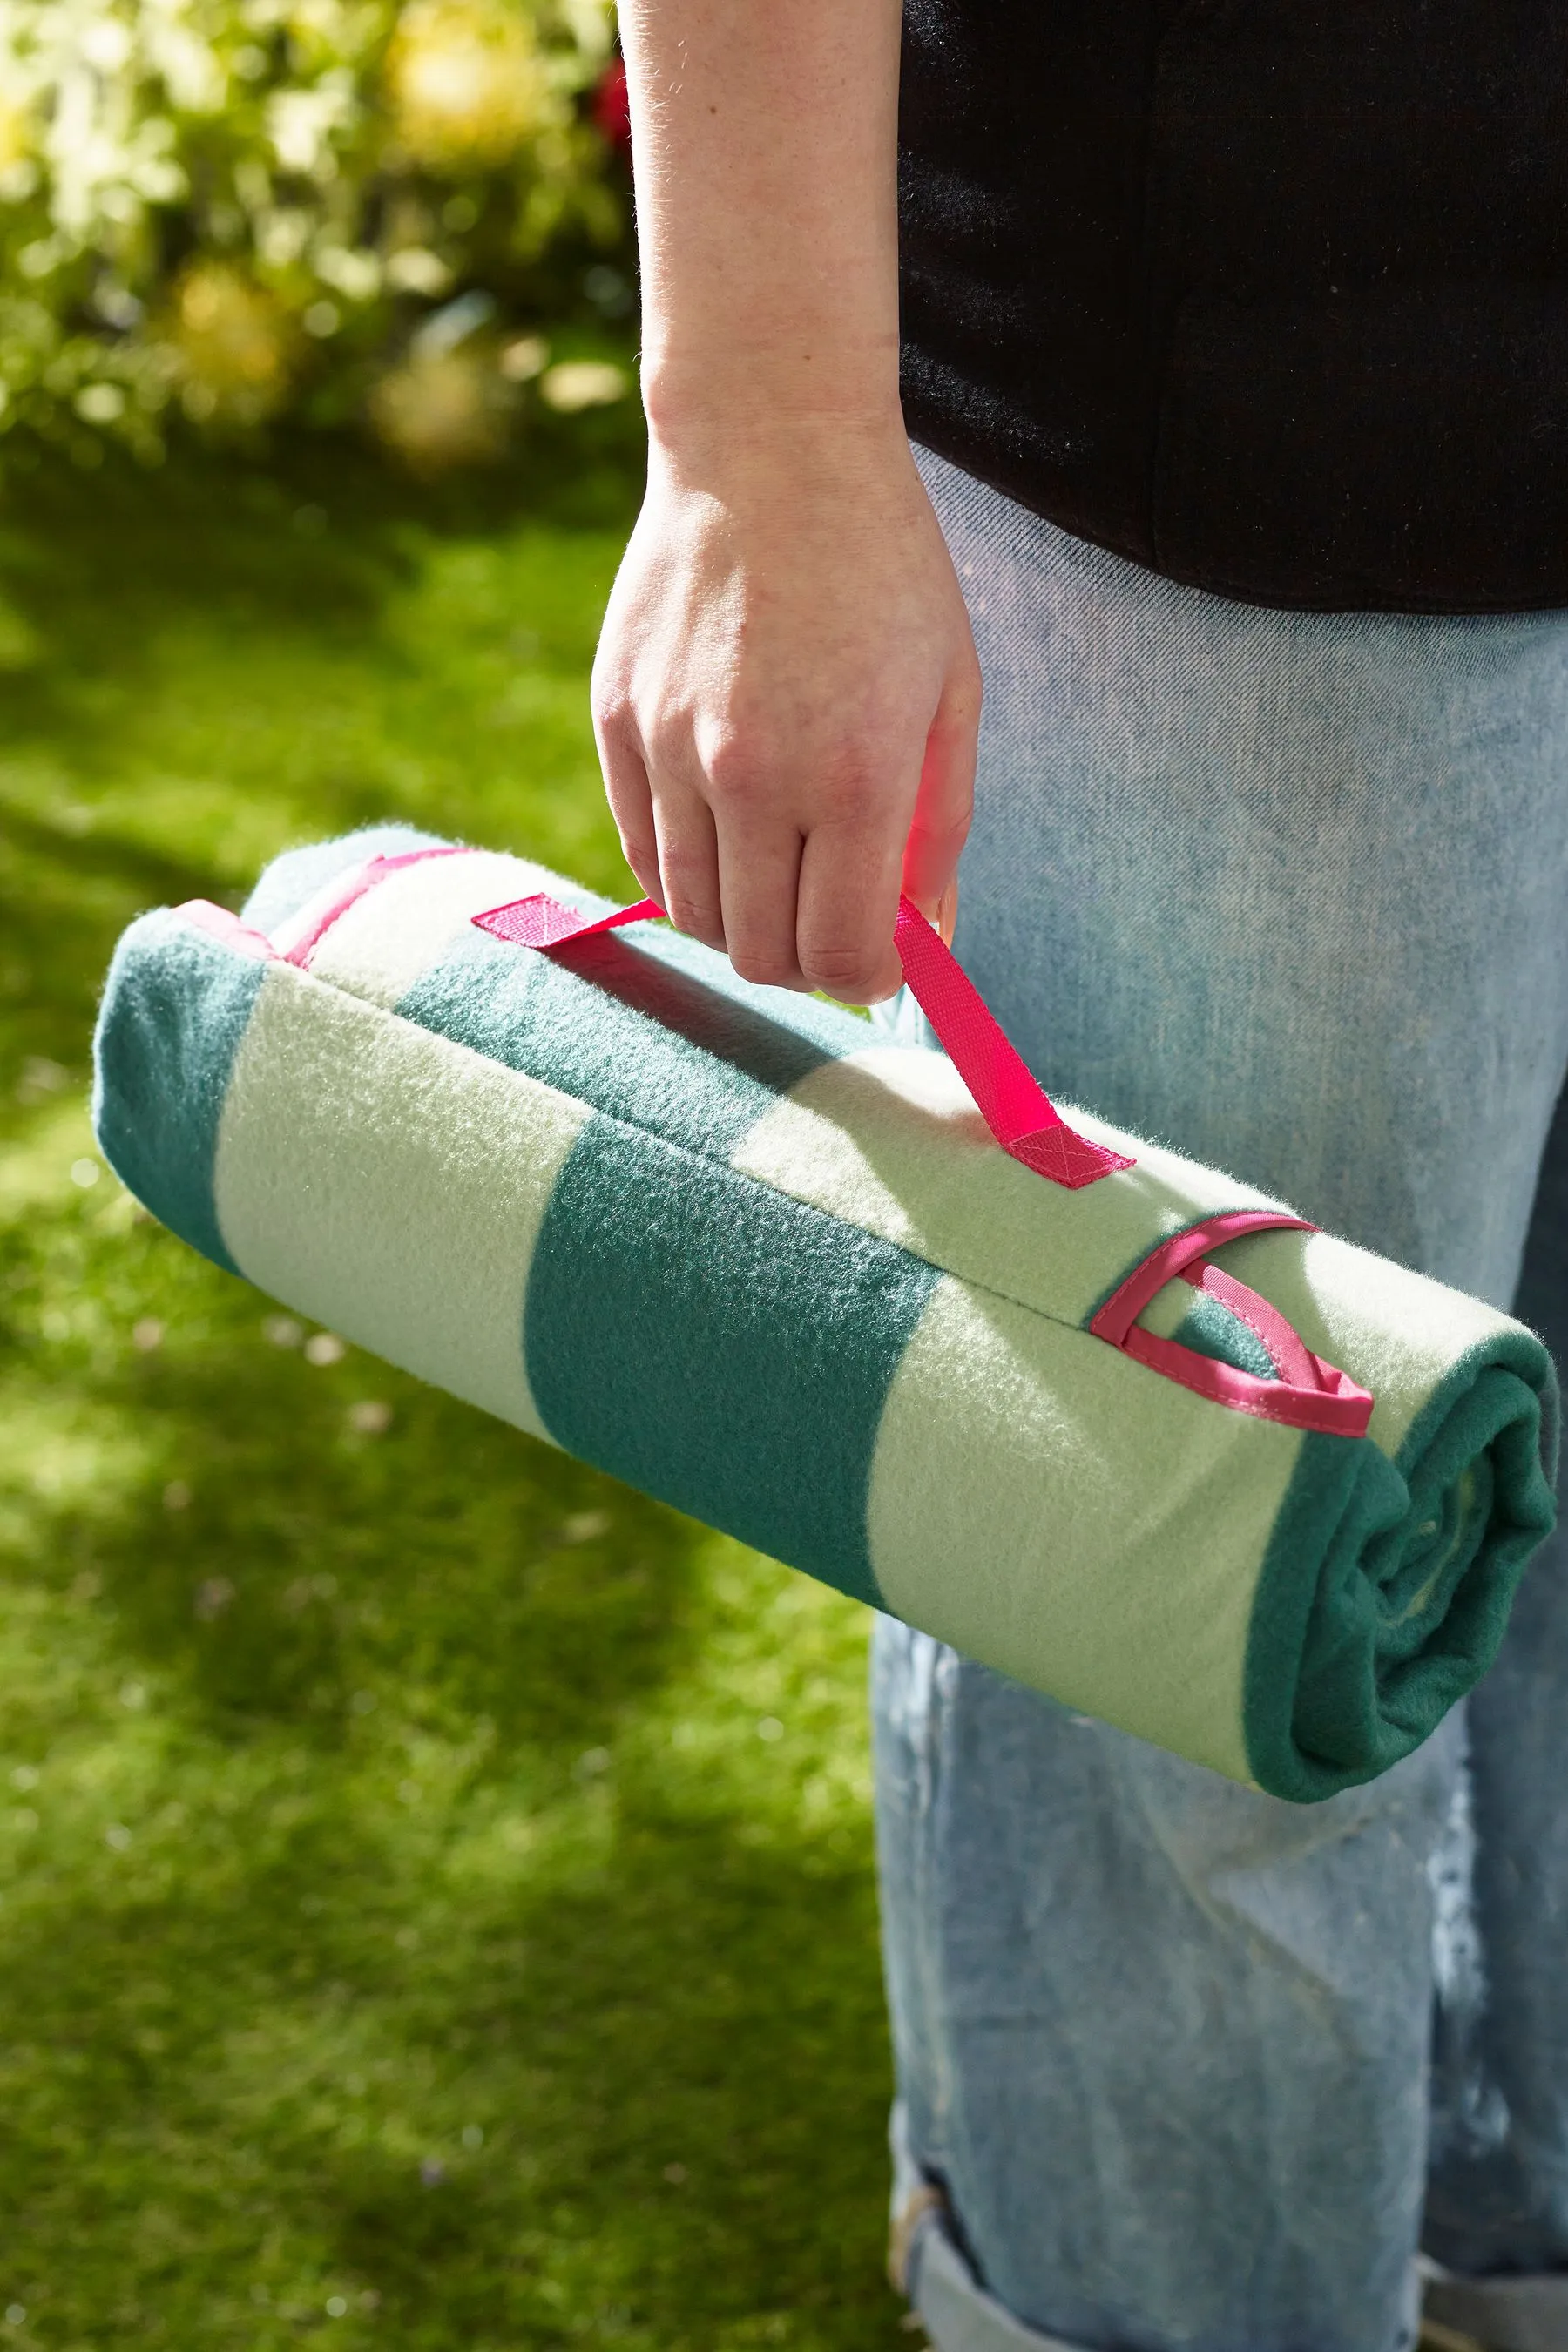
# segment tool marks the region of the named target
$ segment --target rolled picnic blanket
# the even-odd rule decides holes
[[[1557,1384],[1542,1343],[1508,1316],[1316,1230],[1245,1183],[1046,1100],[935,934],[906,903],[897,935],[906,971],[949,1052],[889,1045],[847,1011],[740,980],[723,958],[530,863],[388,827],[279,857],[238,917],[200,901],[136,920],[117,948],[99,1023],[95,1122],[107,1160],[156,1216],[217,1263],[406,1370],[1083,1711],[1280,1797],[1310,1801],[1379,1774],[1426,1738],[1493,1658],[1524,1563],[1552,1526]]]

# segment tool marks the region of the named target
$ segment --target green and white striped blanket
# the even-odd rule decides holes
[[[473,918],[541,892],[593,914],[606,903],[524,861],[476,851],[374,866],[434,844],[387,829],[278,859],[238,920],[199,907],[147,914],[125,933],[109,977],[98,1037],[97,1131],[108,1160],[152,1212],[208,1256],[375,1353],[1069,1704],[1279,1796],[1310,1801],[1379,1773],[1424,1738],[1495,1654],[1520,1572],[1552,1525],[1557,1388],[1540,1340],[1497,1311],[1321,1234],[1280,1226],[1216,1244],[1213,1279],[1160,1279],[1123,1345],[1096,1334],[1137,1272],[1194,1254],[1216,1216],[1287,1211],[1239,1182],[1072,1112],[1072,1126],[1132,1162],[1072,1191],[1000,1150],[944,1055],[886,1044],[847,1012],[740,981],[724,960],[662,928],[613,932],[549,953],[489,935]],[[1363,1436],[1290,1418],[1279,1333],[1374,1401]]]

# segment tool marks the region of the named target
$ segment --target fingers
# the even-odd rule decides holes
[[[921,910],[942,927],[943,901],[955,892],[956,869],[972,820],[980,700],[979,669],[966,666],[947,682],[927,740],[914,816],[903,854],[902,887]],[[947,909],[947,932],[952,932],[952,908]]]
[[[896,992],[902,975],[892,936],[900,887],[951,936],[956,867],[971,820],[979,701],[978,677],[961,669],[943,690],[912,790],[902,761],[883,755],[851,784],[840,780],[827,814],[804,825],[793,812],[823,803],[821,779],[773,772],[729,756],[702,761],[692,739],[650,748],[626,706],[596,715],[606,787],[629,866],[679,930],[730,956],[741,977],[764,984],[821,991],[848,1003],[872,1003]]]
[[[822,991],[847,1003],[872,1003],[894,992],[902,980],[892,936],[900,886],[931,914],[951,882],[967,825],[973,779],[973,749],[957,724],[940,736],[933,727],[918,790],[914,829],[904,841],[909,793],[889,772],[839,798],[848,812],[816,824],[807,835],[777,814],[808,797],[779,777],[690,781],[668,761],[651,773],[645,753],[610,729],[601,729],[601,757],[626,856],[645,891],[661,905],[677,929],[729,956],[741,977],[763,984]]]
[[[722,953],[727,946],[725,911],[721,889],[717,832],[712,813],[699,791],[682,778],[666,772],[654,777],[651,788],[660,884],[656,895],[677,929]]]
[[[802,852],[797,917],[797,956],[806,983],[848,1003],[870,1003],[893,994],[901,982],[901,966],[892,941],[899,894],[902,825],[878,824],[869,812],[861,821],[816,826],[806,839]]]
[[[606,794],[620,834],[624,856],[646,894],[660,905],[677,928],[721,951],[726,947],[713,817],[700,793],[667,768],[651,777],[641,738],[628,709],[605,698],[595,707],[595,725]]]
[[[646,895],[664,904],[652,802],[646,769],[635,747],[614,740],[609,730],[596,724],[595,729],[606,797],[616,822],[624,856]]]
[[[798,990],[815,985],[802,971],[797,951],[796,909],[800,883],[802,836],[794,825],[748,824],[737,815],[718,829],[719,870],[725,937],[733,968],[744,980]]]
[[[903,976],[892,937],[900,887],[951,941],[956,916],[956,870],[972,819],[981,690],[978,665],[971,656],[950,673],[926,741],[908,835],[887,813],[902,805],[896,777],[885,780],[881,792],[866,791],[864,819],[814,828],[805,842],[801,860],[796,950],[807,982],[847,1003],[874,1003],[896,992]]]

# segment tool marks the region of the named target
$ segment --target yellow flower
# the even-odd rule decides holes
[[[403,11],[387,60],[387,89],[396,139],[413,161],[437,172],[487,168],[503,163],[557,115],[549,79],[530,18],[515,0],[415,0]]]
[[[495,460],[505,449],[515,395],[486,350],[471,349],[413,353],[405,362],[384,375],[373,390],[369,402],[371,420],[379,436],[414,472],[431,475],[459,466]]]
[[[35,123],[31,109],[17,103],[13,96],[0,90],[0,175],[12,175],[31,161],[35,144]]]
[[[188,413],[199,421],[222,418],[243,423],[258,422],[279,409],[288,395],[292,373],[293,338],[289,321],[277,299],[224,262],[203,259],[191,263],[175,286],[170,335],[182,381],[182,399]]]
[[[546,404],[557,412],[571,415],[590,407],[615,404],[625,396],[630,385],[625,370],[610,362],[583,360],[563,362],[549,369],[541,379],[541,394]]]

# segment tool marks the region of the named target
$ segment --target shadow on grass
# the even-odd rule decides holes
[[[181,612],[220,613],[235,628],[351,633],[368,625],[389,589],[406,577],[420,541],[486,537],[527,523],[560,530],[626,530],[635,513],[644,455],[640,421],[630,407],[541,425],[531,443],[509,465],[422,484],[391,470],[355,436],[319,435],[279,440],[265,468],[186,446],[153,473],[116,456],[87,476],[52,453],[12,453],[5,461],[0,506],[0,587],[9,610],[0,634],[0,733],[57,722],[82,723],[81,683],[137,663],[144,642]]]
[[[410,1721],[462,1739],[479,1723],[485,1745],[500,1754],[517,1739],[574,1750],[609,1737],[615,1717],[681,1667],[689,1635],[693,1531],[688,1521],[560,1454],[360,1353],[318,1368],[300,1352],[305,1328],[147,1223],[114,1242],[116,1278],[160,1310],[168,1334],[154,1352],[86,1349],[62,1364],[74,1415],[133,1438],[142,1468],[37,1524],[36,1555],[58,1591],[86,1580],[115,1614],[119,1641],[169,1684],[167,1702],[189,1726],[230,1739],[285,1720],[313,1743],[341,1743],[361,1708],[393,1692]]]
[[[887,2068],[864,1807],[794,1810],[815,1765],[756,1740],[755,1709],[703,1655],[716,1622],[701,1533],[668,1511],[355,1353],[319,1365],[265,1332],[263,1302],[145,1223],[117,1233],[70,1204],[8,1234],[0,1271],[8,1298],[81,1299],[74,1329],[38,1348],[25,1305],[0,1354],[5,1394],[32,1391],[122,1465],[59,1503],[37,1494],[0,1536],[11,1594],[65,1679],[34,1696],[13,1647],[1,1668],[30,1845],[0,1816],[0,2070],[10,2125],[0,2148],[1,2284],[64,2341],[258,2347],[314,2340],[487,2352],[613,2339],[641,2352],[728,2352],[754,2343],[845,2352],[900,2340],[879,2267]],[[730,1613],[773,1671],[766,1598],[795,1585],[742,1555]],[[163,1328],[156,1348],[126,1346],[128,1316],[154,1307]],[[709,1747],[688,1763],[680,1733],[695,1714]]]
[[[37,2314],[55,2332],[102,2324],[102,2275],[125,2282],[124,2316],[159,2319],[174,2341],[263,2344],[289,2340],[324,2308],[320,2284],[308,2305],[294,2285],[306,2245],[314,2276],[398,2347],[548,2347],[605,2338],[659,2347],[778,2343],[861,2352],[899,2342],[896,2308],[879,2279],[881,2072],[874,1974],[838,1957],[869,1949],[876,1931],[863,1855],[829,1872],[743,1844],[732,1822],[631,1812],[609,1869],[542,1890],[498,1883],[426,1896],[426,1940],[415,1951],[392,1940],[396,1859],[360,1842],[346,1811],[252,1869],[246,1902],[196,1898],[41,1910],[32,1933],[7,1938],[6,1979],[30,2039],[71,2053],[73,2094],[52,2106],[47,2143],[14,2121],[0,2172],[12,2235],[89,2246],[79,2279],[56,2276]],[[164,2155],[141,2204],[125,2197],[126,2174],[153,2148]],[[123,1954],[121,1982],[105,1997],[104,1949]],[[302,1864],[329,1893],[301,1914]],[[66,2179],[50,2159],[62,2144],[82,2152]],[[372,2341],[351,2326],[334,2342]]]

